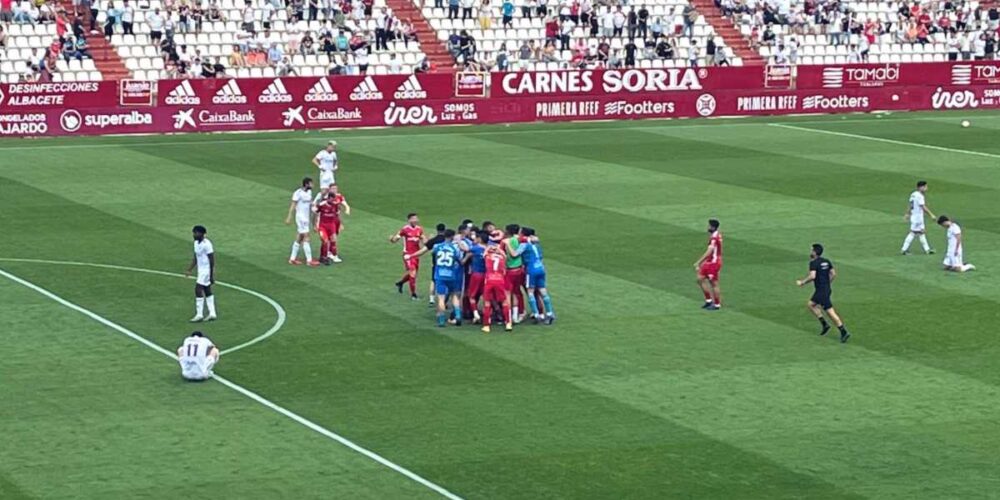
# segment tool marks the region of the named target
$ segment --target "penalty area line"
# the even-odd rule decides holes
[[[915,147],[951,153],[965,154],[996,159],[1000,159],[1000,155],[996,154],[978,151],[958,149],[919,143],[894,140],[878,137],[855,134],[808,127],[804,127],[780,123],[770,123],[769,126],[793,130],[823,134],[855,139],[886,143],[900,146]],[[832,123],[838,123],[834,121]]]
[[[238,384],[216,375],[214,380],[248,398],[294,421],[299,424],[356,452],[451,500],[463,500],[459,496],[374,452],[363,447],[346,438],[270,401]],[[175,354],[132,331],[96,313],[63,298],[53,292],[4,270],[0,268],[0,276],[29,289],[69,309],[73,310],[154,350],[176,361]]]

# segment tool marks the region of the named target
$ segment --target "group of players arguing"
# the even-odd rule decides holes
[[[464,318],[483,324],[482,331],[489,334],[494,319],[502,320],[506,331],[512,331],[514,324],[526,320],[525,295],[530,309],[532,322],[550,325],[556,320],[546,282],[546,273],[540,241],[533,228],[510,224],[500,231],[492,222],[486,221],[478,228],[468,219],[461,223],[457,231],[439,223],[436,227],[437,235],[429,238],[419,223],[418,213],[410,213],[404,226],[389,238],[390,243],[403,242],[403,263],[406,273],[394,284],[401,295],[404,285],[408,285],[412,301],[417,299],[417,281],[421,255],[431,253],[432,279],[429,302],[437,305],[437,325],[442,328],[448,324],[460,326]]]
[[[339,169],[336,149],[337,145],[336,141],[329,141],[326,147],[315,155],[312,162],[320,171],[320,186],[321,192],[314,197],[312,193],[313,181],[308,177],[303,179],[300,187],[293,192],[285,221],[289,226],[294,219],[297,231],[297,235],[292,247],[288,263],[292,265],[300,265],[304,263],[297,258],[301,250],[305,258],[304,264],[311,266],[327,265],[343,262],[338,253],[337,240],[342,227],[341,212],[345,215],[350,215],[351,209],[345,198],[340,192],[335,180],[335,172]],[[315,213],[315,229],[322,239],[319,259],[314,261],[310,241],[310,233]]]
[[[927,241],[924,216],[928,215],[946,230],[947,242],[947,251],[943,262],[944,270],[955,272],[964,272],[975,270],[976,266],[964,262],[963,244],[961,226],[944,214],[937,218],[926,204],[926,193],[928,189],[927,181],[918,181],[915,190],[911,193],[904,219],[910,221],[910,230],[903,243],[901,250],[902,255],[909,255],[909,249],[914,239],[918,239],[926,255],[935,253]]]

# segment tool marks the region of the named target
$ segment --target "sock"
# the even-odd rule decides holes
[[[823,328],[827,328],[828,326],[827,320],[826,319],[821,317],[821,318],[818,319],[821,324]]]
[[[843,325],[838,326],[838,329],[842,334],[847,333],[846,325],[841,324]]]
[[[526,310],[525,307],[525,300],[524,295],[518,287],[515,297],[514,311],[514,315],[519,317],[519,313]]]
[[[439,326],[444,326],[446,323],[446,313],[440,312],[437,315],[437,322]]]
[[[409,283],[409,288],[411,295],[412,296],[416,296],[416,279],[408,277],[407,278],[407,279]]]
[[[503,314],[505,323],[512,323],[511,308],[512,307],[508,305],[504,305],[503,308]]]
[[[538,305],[534,294],[528,293],[528,299],[529,305],[532,312],[532,316],[536,317],[539,316],[538,309]]]
[[[542,295],[542,298],[546,312],[546,316],[554,316],[554,311],[551,302],[550,295],[546,293]]]
[[[329,243],[329,249],[328,256],[337,256],[338,254],[337,244],[336,241],[331,240]]]
[[[721,307],[721,298],[717,296],[715,296],[713,302],[716,307]]]
[[[703,290],[703,294],[706,302],[711,302],[712,300],[712,296],[710,292],[708,291]]]
[[[910,232],[906,237],[904,241],[903,245],[901,249],[902,252],[908,251],[909,248],[913,241],[914,237],[914,233]]]
[[[297,241],[293,243],[290,258],[288,259],[292,260],[296,259],[298,255],[300,249],[300,245]]]
[[[209,316],[216,316],[215,298],[214,295],[210,295],[205,299],[206,301]]]
[[[462,318],[462,309],[460,308],[456,308],[453,312],[453,316],[456,321],[461,322]]]
[[[482,319],[484,326],[490,326],[492,321],[492,303],[488,301],[484,304],[484,311]]]
[[[312,255],[311,246],[309,242],[304,242],[302,246],[305,254],[306,260],[306,262],[312,262]]]
[[[919,240],[924,251],[926,253],[930,251],[930,246],[927,240],[926,235],[922,234],[919,236]]]
[[[202,316],[202,312],[204,307],[205,299],[206,298],[200,297],[196,297],[195,303],[196,309],[196,316]]]

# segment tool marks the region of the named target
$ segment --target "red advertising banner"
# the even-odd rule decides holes
[[[663,118],[686,118],[805,113],[830,113],[904,110],[1000,108],[1000,64],[971,62],[877,65],[803,66],[776,74],[765,68],[701,68],[513,73],[487,75],[475,73],[374,76],[187,80],[0,84],[0,137],[272,130],[419,125],[508,123],[513,122]]]

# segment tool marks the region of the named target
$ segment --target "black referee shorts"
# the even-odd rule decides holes
[[[824,291],[816,290],[810,300],[813,303],[820,306],[825,310],[828,310],[834,307],[831,300],[831,291],[828,290]]]

